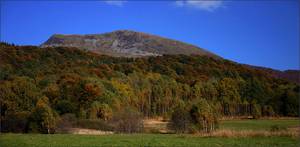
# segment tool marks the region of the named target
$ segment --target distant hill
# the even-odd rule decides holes
[[[256,66],[250,65],[245,65],[247,66],[251,68],[252,68],[264,71],[268,73],[269,75],[273,77],[278,78],[284,79],[290,82],[297,83],[299,84],[300,82],[300,70],[286,70],[282,71],[274,69],[263,67]]]
[[[72,47],[76,47],[82,49],[91,51],[102,54],[113,56],[138,57],[145,56],[160,56],[164,54],[173,55],[179,54],[190,55],[202,55],[220,58],[216,55],[202,48],[189,44],[178,41],[157,36],[140,32],[131,31],[125,30],[120,30],[109,33],[102,34],[82,35],[66,35],[56,34],[50,37],[46,42],[41,45],[41,47],[58,46]]]
[[[221,57],[202,48],[186,43],[149,34],[140,32],[125,30],[120,30],[112,32],[101,34],[79,35],[67,35],[57,34],[53,35],[45,42],[40,47],[55,47],[59,46],[66,47],[75,47],[84,50],[92,51],[92,52],[100,54],[118,57],[140,57],[151,56],[174,55],[199,55],[221,59]],[[288,80],[290,82],[300,83],[300,70],[290,70],[282,71],[269,68],[250,65],[244,65],[248,67],[265,71],[275,78],[280,78]]]

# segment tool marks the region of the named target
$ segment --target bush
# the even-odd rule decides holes
[[[188,131],[190,129],[188,128],[190,124],[190,116],[188,112],[184,107],[184,106],[180,105],[182,106],[177,106],[173,112],[171,116],[170,122],[168,126],[171,130],[173,130],[177,133],[184,133]]]
[[[210,132],[214,130],[218,127],[218,123],[217,114],[213,107],[204,99],[201,99],[195,103],[190,107],[182,106],[184,105],[179,105],[173,112],[171,116],[170,124],[169,128],[173,130],[177,133],[183,133],[187,132],[194,133],[201,131],[206,132]]]
[[[87,117],[87,111],[80,107],[79,110],[78,115],[77,113],[78,118],[82,119],[86,119]]]
[[[114,128],[115,132],[124,133],[135,133],[142,132],[143,130],[143,122],[142,115],[138,112],[134,110],[129,108],[125,108],[125,109],[119,112],[115,113],[113,117],[112,122],[114,124]]]
[[[154,134],[160,134],[162,132],[157,128],[150,128],[152,129],[144,130],[144,132]]]
[[[59,114],[71,113],[75,112],[75,108],[74,103],[73,105],[70,101],[66,100],[60,100],[55,106],[55,108]]]
[[[78,120],[75,126],[76,127],[80,128],[93,129],[107,131],[112,131],[115,129],[113,129],[114,127],[107,122],[103,121],[104,120],[88,119],[81,119],[79,120]]]
[[[111,119],[112,115],[112,109],[108,106],[110,105],[99,103],[101,102],[94,101],[96,102],[93,102],[89,111],[89,118],[92,119],[101,119],[106,121],[107,120]]]
[[[199,132],[199,129],[196,125],[192,124],[189,126],[189,128],[188,132],[192,134],[195,134]]]
[[[254,119],[257,119],[261,117],[261,108],[259,104],[253,104],[253,110],[252,114]]]
[[[205,99],[200,99],[198,102],[193,105],[192,106],[190,113],[192,119],[192,123],[197,127],[199,131],[210,132],[216,129],[218,125],[218,122],[215,111],[209,104]]]
[[[23,111],[25,112],[21,112],[10,114],[9,114],[5,117],[1,118],[1,132],[5,132],[22,133],[26,133],[28,130],[28,118],[30,114],[29,112]]]
[[[70,128],[74,127],[76,124],[77,119],[75,115],[76,114],[69,113],[65,113],[67,114],[63,114],[60,118],[60,119],[57,124],[57,128],[61,131],[64,132],[68,130]]]
[[[273,110],[272,106],[266,105],[268,106],[264,106],[263,109],[262,115],[265,116],[274,116],[275,114],[274,110]]]

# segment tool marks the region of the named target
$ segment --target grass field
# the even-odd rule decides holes
[[[85,147],[83,146],[90,147],[113,146],[126,146],[135,147],[143,146],[152,147],[156,146],[169,147],[174,147],[178,146],[185,147],[196,147],[200,146],[211,147],[229,147],[236,146],[251,147],[255,146],[286,147],[295,147],[299,145],[299,142],[297,138],[283,137],[257,137],[233,138],[211,137],[208,138],[204,137],[200,137],[189,135],[162,134],[141,134],[123,135],[119,134],[111,135],[100,136],[82,135],[60,134],[51,135],[33,134],[8,134],[0,136],[0,146],[3,147]]]
[[[300,126],[300,120],[298,119],[267,119],[255,120],[251,120],[247,119],[249,120],[226,120],[220,121],[220,124],[219,129],[233,130],[238,131],[246,130],[250,130],[259,131],[257,130],[264,131],[268,131],[272,128],[271,127],[275,125],[280,127],[283,128],[295,127]],[[164,129],[166,129],[167,125],[167,123],[165,122],[155,122],[157,123],[153,123],[150,125],[145,125],[146,129],[150,128],[154,129],[155,128],[159,130]]]
[[[288,128],[289,127],[296,127],[300,125],[300,120],[295,119],[292,119],[288,120],[230,120],[222,121],[220,125],[220,129],[239,130],[270,130],[272,126],[276,125],[282,127]]]
[[[62,134],[45,135],[41,134],[8,134],[0,134],[0,147],[79,147],[84,146],[93,147],[110,146],[108,147],[121,146],[128,146],[132,147],[136,146],[155,147],[153,146],[172,147],[180,146],[189,147],[196,147],[200,146],[211,147],[227,147],[236,146],[251,147],[255,146],[262,147],[295,147],[300,145],[299,138],[297,137],[284,137],[280,136],[264,137],[236,137],[201,137],[196,135],[192,135],[184,134],[186,135],[168,134],[119,134],[96,136],[98,135],[84,135]],[[282,127],[292,127],[299,126],[299,120],[234,120],[230,121],[222,121],[220,127],[221,129],[242,130],[257,130],[255,131],[268,130],[273,125],[278,125]]]

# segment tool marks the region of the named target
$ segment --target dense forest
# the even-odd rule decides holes
[[[153,57],[133,58],[104,56],[74,48],[62,47],[55,47],[41,48],[34,46],[17,46],[5,43],[0,43],[0,91],[1,113],[1,127],[3,132],[43,132],[48,133],[53,132],[57,124],[56,121],[62,119],[64,115],[70,114],[81,120],[92,120],[96,119],[106,121],[112,120],[126,111],[131,112],[143,117],[155,117],[160,116],[175,122],[188,115],[180,112],[187,111],[194,122],[204,120],[208,123],[221,116],[244,116],[256,118],[263,116],[299,116],[299,84],[289,82],[284,79],[274,78],[267,72],[227,60],[195,55],[166,55]]]

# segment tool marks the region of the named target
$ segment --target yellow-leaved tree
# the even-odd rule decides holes
[[[37,101],[36,106],[33,110],[32,114],[31,115],[30,127],[31,131],[36,132],[40,132],[49,134],[55,132],[56,125],[57,115],[52,109],[49,105],[49,101],[47,97],[45,96],[43,96]]]

